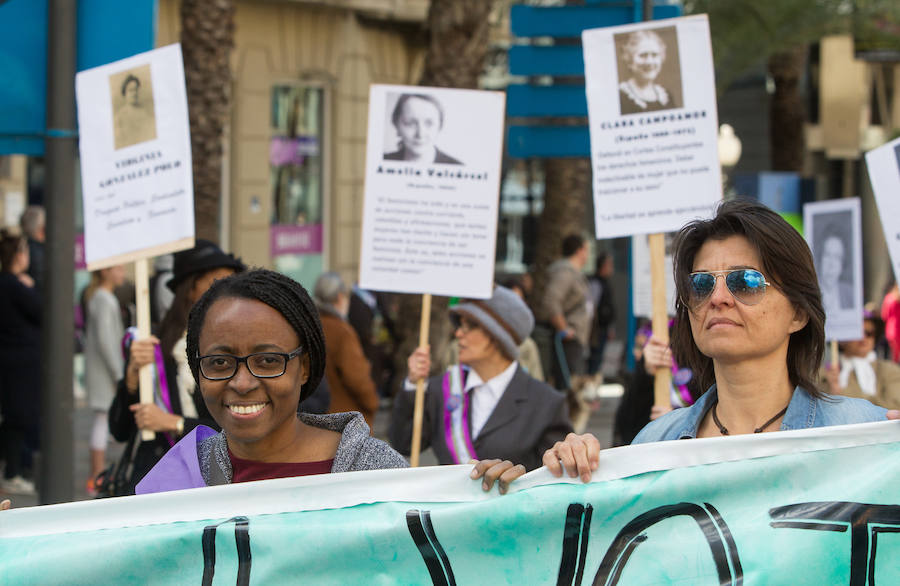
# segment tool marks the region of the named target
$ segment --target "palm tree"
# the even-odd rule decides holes
[[[787,0],[769,1],[747,0],[689,0],[685,5],[687,13],[705,13],[709,15],[719,95],[736,79],[763,62],[774,85],[770,111],[770,140],[773,170],[800,171],[803,153],[803,124],[806,118],[800,91],[809,46],[828,34],[851,33],[856,37],[881,46],[886,45],[898,48],[896,23],[900,22],[900,5],[892,0]]]
[[[222,184],[223,146],[223,133],[230,111],[230,92],[232,77],[229,61],[229,54],[234,45],[234,0],[181,0],[181,37],[189,111],[191,137],[195,207],[196,237],[219,241],[219,214]]]

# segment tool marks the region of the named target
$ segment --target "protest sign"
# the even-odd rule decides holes
[[[715,204],[722,196],[721,175],[717,151],[717,114],[713,64],[708,22],[705,15],[695,16],[583,31],[583,41],[591,148],[596,235],[598,239],[674,231],[692,219],[710,216]]]
[[[175,44],[77,73],[76,80],[85,236],[85,255],[88,268],[92,270],[193,247],[194,224],[191,150],[186,93],[180,45]]]
[[[863,303],[861,215],[860,200],[856,198],[845,198],[805,204],[803,209],[804,219],[804,233],[813,255],[826,316],[825,332],[827,340],[860,340],[863,336]]]
[[[487,299],[492,294],[505,100],[503,93],[482,91],[404,86],[372,85],[370,95],[365,192],[360,268],[360,286],[366,289],[410,293],[422,293]]]
[[[650,264],[650,252],[647,240],[643,235],[632,237],[631,242],[631,261],[632,309],[634,315],[640,317],[651,317],[653,308],[651,275],[647,268]],[[668,315],[675,315],[675,292],[674,273],[671,250],[673,234],[669,233],[664,235],[665,248],[664,265],[666,290],[665,291],[666,306]]]
[[[896,584],[900,576],[900,468],[884,465],[900,456],[900,426],[896,421],[870,424],[641,445],[604,450],[594,482],[584,485],[577,479],[553,479],[544,468],[517,480],[509,496],[487,495],[468,476],[469,466],[372,471],[285,479],[7,511],[0,522],[0,584],[166,583],[461,584],[866,584]]]
[[[871,183],[882,224],[884,234],[890,256],[895,278],[900,278],[900,137],[869,152],[865,156],[869,178]]]

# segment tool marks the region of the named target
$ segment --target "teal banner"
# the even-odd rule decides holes
[[[553,479],[542,469],[516,481],[517,489],[508,495],[482,494],[478,483],[468,479],[468,466],[365,472],[279,480],[0,512],[0,584],[513,584],[809,584],[900,584],[900,421],[837,428],[643,445],[604,451],[599,478],[587,485]]]

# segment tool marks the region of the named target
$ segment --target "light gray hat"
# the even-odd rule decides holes
[[[451,313],[462,314],[476,322],[497,342],[504,355],[513,360],[517,359],[519,346],[532,332],[534,325],[534,317],[531,311],[525,303],[516,293],[509,289],[501,286],[495,286],[492,297],[485,300],[474,300],[468,299],[450,309]]]

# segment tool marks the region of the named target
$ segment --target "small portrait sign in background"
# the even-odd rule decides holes
[[[827,340],[857,340],[863,338],[863,302],[861,216],[860,200],[855,197],[804,204],[804,233],[813,255],[826,316],[825,331]]]
[[[492,294],[504,118],[505,94],[498,92],[406,86],[372,85],[370,95],[364,213],[361,246],[360,287],[373,290],[485,298]]]
[[[713,64],[708,21],[704,15],[583,31],[583,42],[592,160],[596,237],[604,238],[675,231],[689,220],[712,215],[715,204],[723,197],[717,147],[717,112]]]
[[[174,44],[78,73],[76,79],[85,235],[85,260],[90,270],[193,247],[194,217],[191,151],[186,93],[180,45]]]

